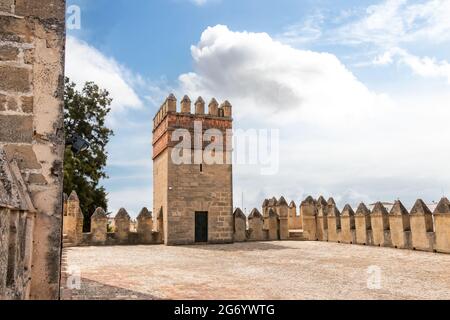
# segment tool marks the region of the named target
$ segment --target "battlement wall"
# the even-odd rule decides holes
[[[185,116],[186,118],[207,119],[220,121],[225,120],[231,120],[232,116],[232,106],[229,101],[224,101],[220,106],[216,99],[212,98],[208,105],[208,111],[205,113],[205,102],[202,97],[199,97],[194,104],[194,110],[192,110],[192,104],[190,99],[186,94],[178,106],[176,97],[172,94],[170,94],[160,108],[153,119],[154,123],[154,129],[156,129],[166,118],[168,114],[176,114]]]
[[[345,206],[341,213],[332,197],[327,201],[322,197],[315,199],[309,196],[301,204],[300,209],[303,222],[303,236],[309,241],[326,241],[342,243],[377,246],[445,253],[450,253],[450,201],[446,198],[442,198],[433,211],[421,200],[417,200],[412,209],[408,211],[399,199],[388,209],[381,201],[369,206],[361,202],[356,211],[349,205]],[[369,207],[373,207],[370,211]]]
[[[295,203],[288,204],[283,196],[279,200],[275,198],[264,200],[262,207],[262,213],[255,207],[247,217],[239,207],[233,212],[233,242],[290,240],[297,241],[324,241],[348,244],[378,246],[444,253],[450,253],[450,201],[445,197],[436,205],[433,211],[421,200],[417,200],[412,209],[408,211],[399,200],[388,209],[381,202],[368,206],[361,202],[356,211],[348,204],[340,211],[332,197],[327,202],[322,196],[317,199],[310,197],[301,202],[299,216],[295,209]],[[157,244],[163,244],[162,226],[162,215],[156,220],[159,227],[153,228],[153,216],[145,207],[137,219],[136,231],[131,231],[133,223],[125,209],[120,209],[114,219],[114,232],[108,232],[108,217],[100,207],[91,218],[91,233],[81,233],[82,218],[77,197],[73,194],[65,200],[64,218],[74,222],[64,222],[65,246]],[[298,229],[298,219],[301,219],[302,230]]]
[[[78,198],[76,192],[72,192],[70,196],[64,198],[63,239],[64,247],[89,246],[114,245],[126,245],[163,244],[162,234],[156,224],[154,229],[153,215],[147,208],[143,208],[137,218],[137,223],[131,220],[130,216],[124,208],[120,209],[114,218],[110,219],[106,213],[102,208],[97,208],[91,218],[91,230],[87,233],[83,233],[82,229],[84,217],[80,209],[80,203]],[[157,222],[162,222],[160,217]]]

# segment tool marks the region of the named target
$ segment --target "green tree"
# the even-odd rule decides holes
[[[64,193],[69,194],[74,190],[77,192],[84,217],[84,230],[89,232],[90,226],[90,219],[96,208],[101,207],[107,210],[107,194],[103,186],[99,186],[100,179],[108,178],[105,170],[108,154],[106,150],[106,146],[114,132],[105,126],[105,119],[111,109],[110,107],[112,100],[106,90],[100,89],[94,82],[86,82],[81,92],[76,90],[75,84],[67,78],[65,79],[64,106],[64,117],[65,133],[66,141],[70,136],[75,134],[87,141],[90,145],[89,149],[78,154],[74,155],[70,147],[66,147],[65,151],[64,168]]]

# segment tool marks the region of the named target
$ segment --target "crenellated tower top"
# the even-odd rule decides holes
[[[191,99],[186,94],[182,99],[178,109],[177,99],[174,94],[170,94],[161,106],[153,119],[153,160],[169,147],[173,146],[172,138],[172,132],[177,129],[186,129],[193,133],[195,121],[201,121],[203,131],[210,129],[217,129],[225,134],[228,129],[232,129],[232,106],[230,102],[226,100],[221,104],[213,97],[208,104],[208,112],[205,114],[205,101],[200,95],[194,103],[194,112],[193,112]]]
[[[186,94],[180,102],[180,107],[178,110],[177,99],[174,94],[170,94],[165,101],[160,107],[154,118],[154,131],[159,125],[159,124],[165,120],[168,114],[178,114],[186,116],[189,115],[194,118],[217,118],[220,120],[226,120],[230,121],[232,117],[232,104],[226,99],[220,106],[216,98],[211,99],[208,105],[208,113],[205,113],[205,101],[200,95],[194,104],[195,108],[194,113],[192,113],[192,103],[190,98]]]

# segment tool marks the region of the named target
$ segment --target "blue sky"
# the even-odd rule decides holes
[[[444,0],[325,1],[197,0],[135,0],[131,1],[69,0],[68,5],[78,5],[81,10],[81,30],[68,30],[67,74],[79,84],[92,79],[109,90],[115,100],[109,124],[117,133],[109,147],[108,180],[103,182],[110,195],[110,210],[114,211],[123,206],[135,215],[143,205],[152,208],[151,130],[153,114],[170,91],[179,96],[188,92],[194,100],[200,94],[209,99],[213,96],[231,101],[234,107],[235,126],[243,128],[275,128],[281,130],[280,173],[270,177],[259,175],[257,168],[235,166],[235,205],[241,205],[241,192],[245,193],[244,207],[248,210],[261,203],[265,196],[284,195],[298,202],[308,194],[334,196],[341,206],[366,201],[403,199],[408,206],[419,196],[430,202],[450,192],[450,175],[445,172],[450,156],[449,147],[443,147],[450,134],[447,124],[450,113],[448,106],[450,95],[450,3]],[[280,96],[280,92],[288,92],[290,98]]]

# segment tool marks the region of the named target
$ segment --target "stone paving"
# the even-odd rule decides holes
[[[240,243],[231,245],[187,246],[174,247],[154,246],[82,247],[65,249],[66,269],[77,267],[81,272],[81,289],[62,290],[62,299],[255,299],[450,299],[450,255],[396,249],[318,242],[285,241],[280,242]],[[67,279],[63,277],[63,285]]]

